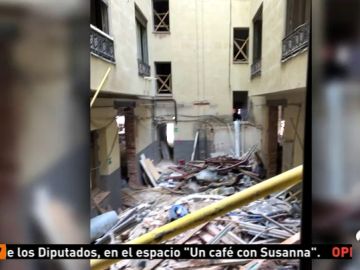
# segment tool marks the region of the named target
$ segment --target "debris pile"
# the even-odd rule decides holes
[[[256,147],[253,147],[240,158],[225,156],[214,157],[201,161],[193,161],[179,165],[167,166],[160,174],[151,161],[144,156],[141,157],[141,164],[152,188],[148,188],[140,191],[126,190],[127,196],[138,202],[137,206],[129,208],[120,215],[116,224],[94,243],[125,243],[172,221],[258,183],[263,181],[261,173],[262,163],[256,155]],[[277,243],[292,244],[299,241],[301,203],[298,198],[299,192],[293,192],[294,186],[277,194],[273,194],[265,199],[258,200],[185,232],[165,242],[167,244],[268,244]],[[154,260],[150,261],[126,260],[112,266],[113,269],[204,269],[298,269],[298,261],[272,261],[243,259],[239,260],[212,260]]]
[[[155,187],[161,187],[175,193],[181,194],[202,193],[227,196],[262,181],[264,177],[257,172],[262,170],[258,167],[263,163],[252,157],[256,150],[255,146],[240,158],[235,158],[227,156],[221,156],[209,158],[203,161],[191,161],[181,165],[177,165],[169,166],[159,175],[152,162],[143,155],[140,162],[145,172],[146,178],[146,182]]]
[[[278,194],[267,199],[256,201],[240,209],[237,209],[211,221],[200,225],[177,236],[166,241],[165,244],[260,244],[283,243],[291,244],[299,241],[300,221],[299,203],[296,198],[288,202],[282,199],[286,194]],[[137,208],[137,215],[141,213],[145,216],[142,221],[129,230],[125,230],[113,238],[112,243],[125,243],[170,222],[174,218],[172,215],[174,206],[182,206],[190,213],[224,198],[224,196],[204,194],[192,194],[179,198],[170,204],[164,202],[157,205],[153,205],[149,204],[144,207]],[[232,266],[236,269],[282,269],[280,268],[269,268],[269,262],[265,261],[244,259],[240,260],[214,260],[154,260],[150,261],[130,260],[120,262],[112,269],[187,269],[191,268],[202,269],[209,269],[208,267],[217,267],[213,269],[227,269],[227,267]],[[286,264],[285,269],[297,269],[298,264],[293,261],[277,261],[270,264],[278,264],[276,267]],[[252,268],[254,263],[261,264],[263,268]],[[129,214],[125,216],[129,219]],[[139,268],[140,264],[144,266]]]

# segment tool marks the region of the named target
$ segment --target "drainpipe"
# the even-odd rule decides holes
[[[172,102],[174,105],[174,114],[175,118],[174,120],[177,125],[178,120],[177,107],[177,103],[175,99],[171,98],[160,98],[158,99],[154,98],[153,101],[153,123],[155,123],[155,118],[156,104],[159,102]]]
[[[238,120],[234,121],[235,141],[235,153],[236,157],[238,157],[239,159],[241,150],[240,147],[241,140],[240,137],[240,122],[241,121]]]

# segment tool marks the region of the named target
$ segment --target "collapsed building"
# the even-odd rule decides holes
[[[175,196],[203,193],[210,189],[208,196],[226,196],[295,167],[303,163],[306,85],[309,33],[310,0],[290,0],[286,1],[266,0],[259,1],[241,0],[193,1],[149,0],[119,1],[92,0],[90,33],[92,106],[91,111],[91,169],[92,217],[113,210],[122,213],[149,201],[135,199],[134,190],[140,190],[141,199],[152,192],[148,187],[162,187]],[[191,178],[205,171],[221,158],[226,159],[215,169],[226,171],[228,185],[201,186],[197,183],[191,184]],[[288,219],[300,217],[293,213],[299,192],[295,190],[281,197],[284,201],[289,197]],[[209,243],[211,233],[207,232],[197,239],[198,243]],[[248,167],[230,167],[245,158],[249,161]],[[296,233],[300,226],[297,220],[286,220],[294,226],[290,231]],[[125,236],[118,236],[114,241],[130,239],[129,230]],[[179,187],[178,179],[186,180],[186,185]],[[285,234],[276,240],[286,240],[289,235]],[[244,242],[250,242],[249,233]],[[220,224],[218,230],[227,224]],[[166,212],[172,207],[167,205]]]
[[[90,46],[91,54],[91,89],[93,96],[109,67],[111,70],[91,109],[91,187],[111,191],[120,187],[123,180],[135,186],[143,185],[139,161],[142,153],[156,164],[162,159],[190,161],[195,139],[197,139],[196,159],[205,159],[213,153],[235,154],[233,118],[240,112],[243,132],[240,152],[245,153],[252,145],[256,144],[266,168],[268,178],[303,163],[305,95],[307,66],[307,48],[309,36],[309,1],[277,1],[273,0],[255,1],[242,0],[216,1],[170,1],[166,0],[142,1],[115,1],[91,0]],[[110,203],[114,209],[122,203],[110,194]]]

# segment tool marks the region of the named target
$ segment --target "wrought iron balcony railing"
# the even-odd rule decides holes
[[[282,59],[283,61],[287,59],[308,46],[309,40],[310,31],[310,27],[308,23],[304,23],[306,24],[301,25],[295,29],[292,33],[285,37],[282,42]]]
[[[251,66],[251,78],[253,78],[253,77],[261,75],[261,60],[254,60],[254,62]]]
[[[90,49],[91,53],[95,55],[105,59],[112,62],[115,62],[114,51],[114,42],[112,37],[94,27],[94,26],[90,25]]]
[[[144,62],[140,59],[138,59],[138,74],[141,76],[150,76],[150,66],[146,63]]]

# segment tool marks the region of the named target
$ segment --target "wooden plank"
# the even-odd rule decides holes
[[[265,262],[267,260],[263,259],[257,259],[250,262],[244,266],[239,269],[242,270],[248,270],[254,267],[254,266],[258,266]],[[287,244],[285,245],[291,244],[295,244],[300,241],[300,233],[296,233],[284,241],[280,243],[283,244]]]
[[[282,244],[295,244],[300,241],[300,233],[297,233],[295,234],[281,243]]]
[[[213,236],[209,233],[205,232],[200,232],[202,233],[198,236],[206,243],[209,243],[213,238]]]
[[[219,260],[215,259],[207,259],[205,260],[193,259],[188,261],[179,263],[175,265],[174,265],[173,269],[181,270],[200,269],[210,269],[210,267],[221,266],[223,267],[219,269],[224,269],[225,266],[238,266],[245,263],[249,261],[250,260],[244,259],[223,259]]]
[[[109,196],[110,192],[111,191],[102,191],[98,193],[93,197],[93,199],[96,204],[100,204],[103,200]]]
[[[198,141],[199,133],[199,131],[197,131],[195,137],[194,141],[193,150],[191,157],[191,161],[193,161],[195,159],[195,155]]]
[[[216,226],[212,224],[209,224],[207,227],[207,231],[214,237],[215,237],[222,232],[221,231],[217,226]],[[226,235],[220,238],[222,239],[218,240],[222,242],[225,244],[234,244],[233,240],[232,242]]]
[[[146,159],[144,154],[141,155],[140,163],[146,174],[148,178],[151,182],[154,187],[158,186],[157,185],[156,181],[153,177],[145,161]]]
[[[92,204],[92,208],[96,208],[100,213],[104,213],[107,211],[100,206],[100,205],[95,202],[93,198],[91,199],[93,206]]]
[[[226,237],[230,239],[234,244],[247,244],[246,242],[235,234],[233,232],[229,231],[226,235]],[[225,227],[221,225],[219,225],[219,226],[219,227],[222,231]]]
[[[156,182],[160,177],[160,175],[156,168],[151,160],[147,158],[146,160],[145,158],[145,162],[152,175]]]

